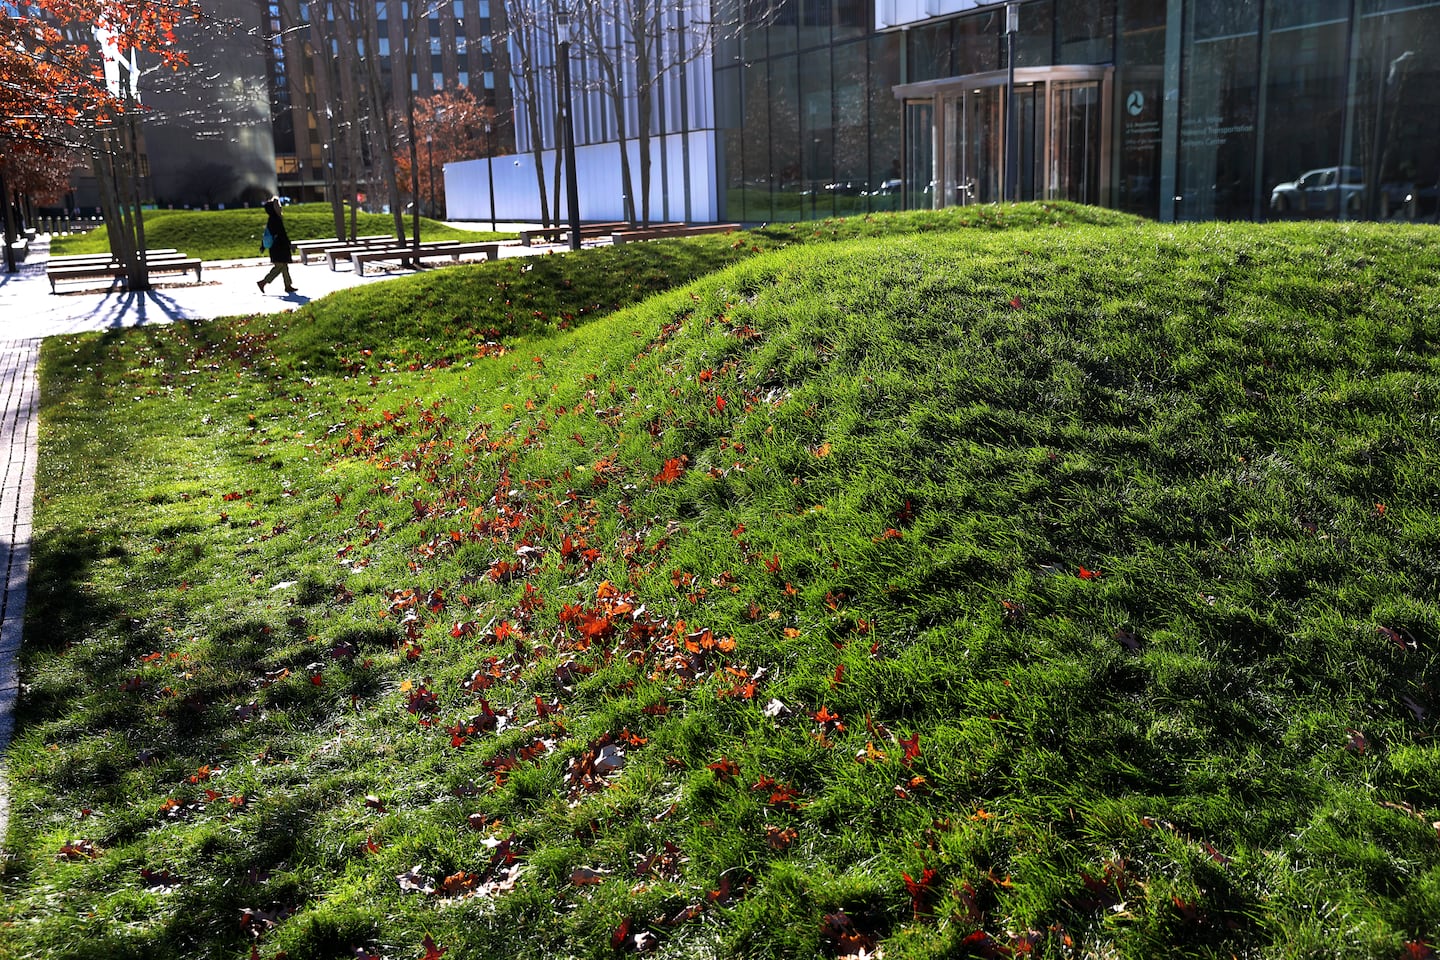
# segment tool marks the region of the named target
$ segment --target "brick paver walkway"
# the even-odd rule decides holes
[[[0,574],[3,578],[3,597],[0,601],[0,856],[4,850],[5,831],[8,823],[8,793],[5,757],[13,727],[13,710],[19,690],[18,659],[24,617],[36,456],[37,405],[36,366],[39,340],[0,341]]]

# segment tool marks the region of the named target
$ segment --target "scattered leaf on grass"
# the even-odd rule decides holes
[[[93,841],[88,839],[66,841],[59,849],[58,854],[62,859],[71,860],[84,860],[95,859],[101,856],[103,852],[99,846]]]
[[[574,870],[570,877],[570,882],[576,886],[598,885],[604,882],[605,872],[586,867],[579,867]]]
[[[426,895],[434,893],[436,888],[430,878],[421,872],[421,867],[417,865],[395,877],[401,891],[406,892],[414,892]]]

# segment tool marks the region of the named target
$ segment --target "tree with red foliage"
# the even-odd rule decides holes
[[[417,99],[415,106],[416,147],[424,143],[424,153],[417,158],[420,199],[428,206],[432,197],[441,197],[443,207],[443,167],[445,163],[494,155],[498,147],[498,132],[493,109],[483,103],[467,88],[453,88],[427,98]],[[395,156],[397,179],[403,183],[413,182],[410,151],[400,149]]]
[[[149,287],[143,259],[143,232],[136,179],[139,56],[144,56],[160,68],[179,69],[187,60],[177,45],[175,30],[184,21],[201,16],[193,0],[24,0],[5,6],[0,21],[0,139],[6,159],[21,156],[21,144],[40,150],[85,149],[94,164],[113,254],[124,267],[131,290]]]

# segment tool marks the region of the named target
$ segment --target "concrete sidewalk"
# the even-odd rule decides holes
[[[289,311],[335,291],[415,272],[407,269],[384,270],[382,265],[372,265],[363,278],[347,269],[332,271],[324,264],[291,264],[291,276],[299,292],[286,295],[278,278],[262,293],[255,285],[269,269],[268,261],[261,259],[205,262],[199,282],[170,275],[157,276],[152,290],[140,293],[103,288],[92,282],[62,283],[53,295],[43,273],[49,247],[48,237],[41,237],[32,246],[31,253],[17,275],[0,274],[0,337],[11,340],[43,338],[54,335],[256,313]],[[544,252],[545,248],[502,247],[502,255],[523,255]],[[429,263],[449,264],[449,260]]]
[[[361,277],[348,270],[332,272],[326,265],[291,265],[291,276],[299,292],[285,295],[277,279],[263,294],[255,285],[270,268],[263,259],[205,263],[200,282],[158,277],[156,288],[142,293],[77,286],[52,294],[44,272],[49,256],[49,236],[37,237],[17,274],[0,274],[0,576],[4,582],[0,600],[0,859],[8,825],[8,795],[5,758],[13,731],[14,709],[19,693],[18,655],[22,639],[31,532],[31,514],[37,451],[37,398],[36,363],[41,339],[54,335],[293,310],[314,299],[339,290],[415,273],[398,267]],[[502,246],[501,257],[540,255],[555,247],[524,247]],[[450,261],[431,261],[442,266]]]

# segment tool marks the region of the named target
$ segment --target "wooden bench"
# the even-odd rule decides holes
[[[395,260],[423,260],[433,257],[448,256],[457,263],[463,254],[484,254],[487,260],[497,260],[500,242],[476,242],[472,243],[448,242],[444,245],[427,246],[422,244],[418,256],[413,246],[356,251],[349,256],[357,274],[363,276],[365,263],[374,261]]]
[[[307,265],[311,255],[322,256],[329,250],[344,247],[383,245],[392,244],[396,242],[393,236],[385,235],[364,235],[353,240],[333,238],[292,242],[292,250],[298,253],[301,264]]]
[[[556,226],[535,228],[519,231],[519,239],[522,246],[530,246],[537,239],[543,239],[558,243],[562,237],[568,237],[569,225],[558,225]],[[581,238],[604,236],[616,230],[628,229],[629,225],[627,221],[615,221],[611,222],[581,224],[580,232]]]
[[[632,241],[692,236],[716,233],[725,233],[741,230],[739,223],[687,224],[662,224],[647,228],[617,231],[611,234],[612,243],[616,245]]]
[[[92,254],[61,256],[51,256],[46,263],[48,267],[73,266],[115,262],[114,256],[108,252]],[[179,251],[173,248],[146,249],[145,254],[146,259],[171,258],[181,255]]]
[[[362,243],[330,248],[323,252],[331,271],[335,271],[341,261],[351,262],[352,256],[356,253],[365,253],[375,251],[406,250],[413,249],[413,244],[407,241],[397,241],[391,238],[386,243]],[[421,251],[456,245],[459,241],[447,240],[423,242],[418,246]]]
[[[112,282],[125,276],[125,268],[113,261],[82,264],[76,264],[47,267],[46,275],[52,287],[52,294],[56,293],[56,283],[71,280],[98,278],[110,278]],[[176,256],[147,258],[146,267],[148,273],[187,273],[192,269],[195,273],[197,282],[201,279],[202,263],[201,259]]]

